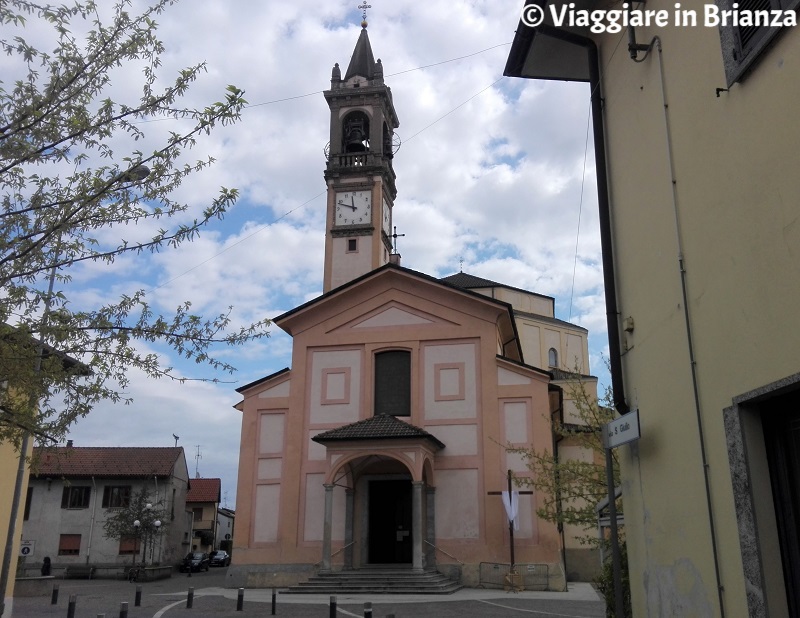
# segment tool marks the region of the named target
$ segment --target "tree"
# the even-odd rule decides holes
[[[515,479],[518,485],[535,487],[543,503],[537,510],[537,516],[560,526],[573,525],[585,530],[587,534],[578,538],[582,543],[597,544],[597,514],[594,507],[608,495],[606,479],[605,456],[600,429],[602,425],[616,418],[614,410],[609,404],[612,395],[608,389],[600,401],[590,393],[585,382],[580,379],[580,374],[573,374],[573,378],[564,396],[565,407],[571,408],[571,414],[551,419],[551,426],[555,443],[567,444],[580,447],[590,458],[583,460],[560,458],[557,450],[539,451],[527,448],[513,448],[507,449],[522,456],[532,474],[528,477],[519,477]],[[615,486],[620,485],[619,468],[616,453],[612,451]]]
[[[540,451],[526,448],[508,448],[509,452],[518,453],[524,460],[532,475],[515,479],[518,485],[536,488],[543,503],[536,511],[538,516],[557,525],[561,531],[566,526],[573,526],[586,533],[576,537],[579,542],[595,546],[608,541],[599,539],[597,533],[598,517],[596,506],[608,496],[605,456],[601,430],[603,426],[616,418],[611,389],[607,388],[602,398],[598,400],[578,372],[564,374],[568,381],[559,417],[550,419],[555,447],[551,450]],[[595,582],[606,600],[606,616],[614,617],[614,585],[610,551]],[[631,616],[630,588],[624,540],[620,545],[624,616]],[[558,444],[577,446],[589,456],[584,459],[571,459],[559,457]],[[614,486],[620,486],[620,472],[616,449],[611,449]],[[619,498],[615,503],[618,515],[622,514],[622,502]]]
[[[152,503],[146,490],[142,489],[131,497],[128,507],[119,509],[104,522],[103,527],[106,538],[122,541],[127,541],[132,553],[132,564],[136,563],[136,555],[141,552],[141,562],[144,566],[148,560],[148,548],[151,562],[159,560],[155,554],[155,548],[159,537],[167,526],[167,514],[160,502]]]
[[[182,105],[189,87],[205,69],[202,63],[181,70],[168,84],[160,73],[163,44],[157,37],[156,17],[176,0],[156,0],[140,14],[131,13],[131,0],[119,0],[112,6],[85,0],[53,7],[26,0],[0,2],[0,46],[7,56],[0,91],[0,325],[0,379],[10,386],[2,402],[0,440],[20,444],[23,436],[34,433],[58,439],[100,400],[130,402],[124,392],[133,369],[154,377],[189,380],[145,347],[162,343],[170,352],[217,370],[230,371],[234,368],[217,355],[218,346],[238,345],[267,335],[268,320],[234,328],[230,311],[206,318],[193,313],[189,302],[182,302],[171,314],[157,315],[141,289],[91,305],[82,305],[66,291],[75,268],[88,262],[110,264],[122,255],[166,250],[190,241],[211,221],[222,217],[238,197],[237,190],[223,187],[201,211],[171,197],[184,180],[210,166],[214,159],[189,160],[189,151],[215,128],[237,122],[246,102],[240,89],[229,85],[222,99],[200,108]],[[130,98],[127,81],[133,69],[141,69],[141,93]],[[142,238],[142,229],[153,229]]]

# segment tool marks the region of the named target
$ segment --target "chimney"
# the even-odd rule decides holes
[[[69,439],[71,440],[67,440],[66,447],[67,448],[72,448],[73,446],[73,440]]]
[[[399,266],[401,265],[401,255],[398,253],[394,253],[390,254],[390,263],[394,265]]]

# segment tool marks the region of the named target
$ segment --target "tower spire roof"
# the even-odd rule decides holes
[[[373,79],[375,74],[375,62],[368,36],[366,28],[362,28],[347,70],[343,81],[346,81],[352,77],[357,75],[369,80]]]

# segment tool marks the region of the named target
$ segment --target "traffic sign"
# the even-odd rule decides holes
[[[30,556],[34,554],[35,545],[35,541],[26,541],[22,540],[20,546],[20,556],[25,557]]]
[[[640,438],[639,411],[635,409],[607,424],[603,426],[603,440],[605,448],[610,449]]]

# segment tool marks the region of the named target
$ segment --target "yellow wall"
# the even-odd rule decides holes
[[[0,447],[0,495],[0,538],[4,550],[7,542],[7,533],[19,461],[19,454],[9,443],[1,442]],[[10,613],[9,608],[12,601],[22,530],[23,517],[28,479],[28,470],[26,465],[23,487],[16,526],[16,530],[10,567],[8,584],[5,593],[5,602],[6,610]]]
[[[628,405],[640,410],[642,438],[635,445],[620,447],[624,468],[623,493],[635,615],[720,615],[684,308],[688,306],[696,363],[699,406],[707,453],[712,520],[716,528],[719,573],[726,616],[747,616],[746,591],[723,415],[736,396],[797,373],[800,332],[796,326],[800,292],[800,183],[796,177],[800,125],[796,118],[800,79],[800,33],[788,30],[768,49],[750,75],[717,97],[714,89],[726,86],[718,28],[637,28],[637,42],[646,43],[656,34],[661,38],[667,117],[662,93],[658,51],[636,64],[619,44],[620,34],[600,37],[604,105],[620,318],[634,317],[635,330],[623,338],[623,367]],[[679,253],[686,271],[687,304],[682,299]],[[673,8],[675,3],[653,0],[647,9]],[[670,140],[675,183],[669,170]]]

